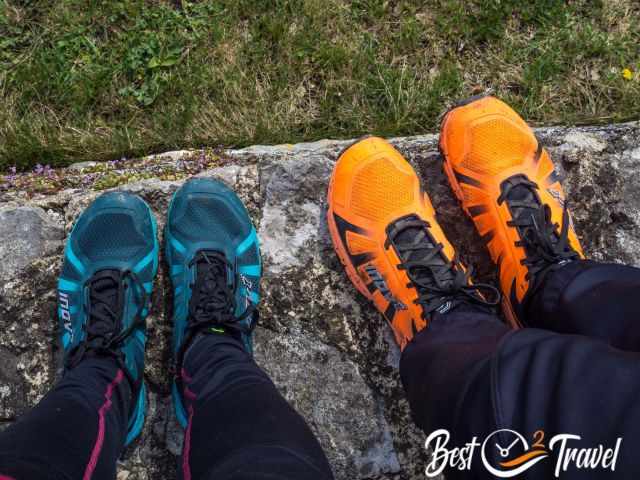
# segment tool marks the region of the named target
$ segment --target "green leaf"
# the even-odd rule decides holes
[[[170,67],[178,63],[180,57],[170,57],[162,59],[156,57],[152,57],[148,63],[148,68],[153,69],[164,67]]]

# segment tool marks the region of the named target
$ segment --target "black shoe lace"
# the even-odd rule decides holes
[[[234,267],[222,252],[211,250],[199,250],[189,264],[189,267],[196,266],[196,277],[195,282],[191,284],[192,294],[189,306],[189,315],[185,337],[177,358],[177,366],[181,365],[184,354],[195,336],[200,332],[207,329],[223,327],[225,331],[236,337],[243,333],[250,333],[256,326],[258,319],[258,312],[253,304],[249,304],[244,312],[240,316],[235,315],[236,308],[235,291],[237,283],[235,276],[228,273],[234,271]],[[251,321],[248,325],[242,321],[250,317]]]
[[[236,306],[235,293],[236,282],[234,277],[230,282],[228,272],[234,270],[233,266],[221,252],[200,250],[189,264],[190,268],[196,265],[196,281],[191,285],[192,295],[189,305],[189,318],[188,329],[199,331],[204,328],[221,326],[233,331],[246,331],[247,327],[240,322],[253,314],[256,308],[251,303],[242,315],[235,317]],[[250,328],[255,326],[253,321]]]
[[[397,220],[387,231],[388,237],[385,247],[393,245],[402,262],[396,266],[406,271],[410,281],[406,286],[416,288],[419,295],[414,303],[422,306],[423,312],[422,317],[425,318],[434,311],[444,313],[463,304],[477,305],[490,308],[499,304],[501,294],[493,285],[482,283],[469,283],[474,269],[470,267],[465,271],[459,261],[457,255],[450,261],[443,252],[444,244],[435,242],[429,232],[430,224],[414,215]],[[481,292],[489,293],[488,300]]]
[[[525,279],[534,279],[536,285],[540,283],[546,272],[555,267],[579,258],[579,254],[569,244],[568,236],[570,221],[566,201],[563,206],[562,226],[551,221],[551,208],[547,205],[541,203],[536,192],[538,185],[522,175],[517,175],[505,180],[501,187],[501,193],[497,200],[499,205],[507,201],[513,218],[507,225],[518,229],[521,239],[515,242],[516,246],[525,248],[526,258],[520,262],[528,269]]]
[[[89,301],[86,309],[87,321],[82,327],[85,333],[83,341],[74,348],[68,356],[66,364],[67,368],[72,368],[87,356],[113,356],[134,386],[135,383],[125,365],[124,354],[119,348],[122,344],[135,330],[145,324],[142,314],[148,303],[148,296],[141,282],[135,273],[129,270],[123,271],[106,269],[97,272],[86,282],[85,286],[89,293]],[[126,328],[122,330],[122,318],[124,309],[125,293],[130,284],[133,288],[134,294],[137,298],[138,307],[133,322]],[[126,283],[127,278],[130,282]]]

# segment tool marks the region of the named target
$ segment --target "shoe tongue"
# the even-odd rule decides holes
[[[518,184],[513,187],[509,193],[507,200],[508,201],[528,204],[526,207],[510,206],[513,220],[523,223],[523,227],[520,227],[521,235],[531,240],[532,232],[528,226],[533,227],[535,221],[541,229],[547,222],[546,213],[533,188],[523,184]],[[557,243],[557,235],[551,234],[550,242]],[[528,244],[524,246],[526,251],[531,253],[532,245]]]
[[[228,269],[225,263],[215,259],[208,261],[205,259],[199,259],[196,264],[196,282],[202,289],[202,287],[206,290],[213,290],[222,285],[230,286]]]
[[[233,289],[233,284],[227,264],[221,259],[216,256],[209,256],[203,255],[196,261],[196,277],[194,289],[191,300],[196,310],[204,314],[218,312],[232,306],[225,294],[223,287],[225,286],[231,290]]]
[[[96,336],[108,337],[112,335],[116,335],[121,329],[121,321],[124,309],[124,301],[119,297],[121,294],[120,284],[122,281],[121,272],[117,270],[102,270],[93,276],[90,289],[91,315],[91,333]]]
[[[512,207],[512,216],[516,219],[521,219],[532,215],[532,209],[538,209],[540,206],[537,196],[534,191],[533,188],[523,184],[518,184],[511,189],[508,195],[507,201],[518,202],[522,202],[531,205],[527,207]]]
[[[400,246],[413,246],[416,241],[420,241],[416,249],[402,254],[401,261],[406,262],[410,261],[412,262],[425,260],[432,252],[436,245],[425,227],[412,227],[406,228],[395,236],[395,242]],[[435,265],[444,266],[448,263],[441,251],[439,255],[430,259],[429,263]],[[414,271],[418,272],[418,278],[431,275],[428,268],[419,269],[417,267]],[[445,285],[454,280],[452,272],[450,278],[445,280]],[[410,220],[418,220],[417,217],[413,218],[409,217]]]

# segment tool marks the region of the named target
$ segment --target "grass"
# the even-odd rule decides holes
[[[596,123],[640,118],[640,6],[636,0],[351,0],[232,0],[192,2],[63,0],[0,0],[0,171],[14,165],[22,171],[38,163],[58,166],[85,160],[107,160],[187,147],[293,142],[327,137],[346,138],[370,132],[383,135],[405,135],[437,130],[439,115],[452,101],[491,88],[534,123]]]

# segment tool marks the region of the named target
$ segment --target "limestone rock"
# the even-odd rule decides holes
[[[350,141],[322,141],[295,145],[259,146],[224,152],[204,162],[196,151],[171,152],[135,163],[145,180],[119,186],[145,198],[158,220],[160,235],[171,194],[185,181],[180,175],[156,176],[159,164],[179,170],[186,164],[190,173],[221,179],[238,192],[250,211],[260,235],[265,268],[261,322],[256,334],[256,358],[286,397],[307,420],[324,447],[339,480],[378,479],[422,479],[428,455],[423,448],[425,435],[412,424],[398,374],[399,352],[381,316],[353,289],[332,249],[326,225],[326,192],[328,179],[338,154]],[[75,188],[50,194],[15,190],[2,193],[0,200],[0,422],[7,424],[39,400],[56,379],[61,363],[55,314],[56,284],[65,236],[80,212],[101,192]],[[577,128],[543,128],[535,131],[553,157],[571,201],[574,221],[588,256],[601,260],[640,264],[640,123]],[[169,283],[165,269],[160,269],[153,294],[145,377],[149,386],[149,413],[141,439],[128,449],[119,465],[119,480],[166,480],[174,478],[183,435],[173,415],[170,397],[170,341],[171,329]],[[453,197],[441,168],[436,134],[390,140],[415,166],[436,208],[444,230],[466,263],[474,266],[479,280],[495,282],[495,270],[479,237]],[[57,174],[76,176],[96,165],[79,165]]]
[[[49,215],[41,208],[23,205],[0,204],[0,249],[0,256],[3,260],[0,264],[0,278],[6,278],[10,277],[19,270],[29,264],[32,260],[52,255],[61,246],[64,237],[58,216],[54,214]]]

